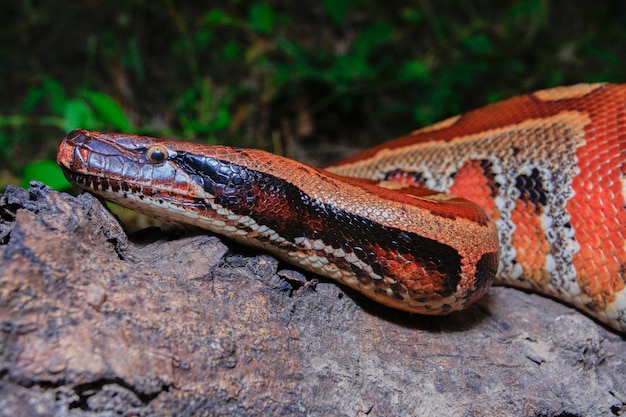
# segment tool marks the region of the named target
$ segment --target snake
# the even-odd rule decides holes
[[[559,300],[582,311],[620,334],[626,331],[626,85],[595,83],[550,88],[506,99],[442,121],[350,156],[323,169],[259,150],[165,140],[135,134],[74,130],[61,140],[56,159],[71,183],[97,196],[169,223],[198,226],[240,243],[262,249],[291,264],[339,282],[388,307],[413,313],[439,315],[465,309],[485,294],[492,283],[525,289]]]

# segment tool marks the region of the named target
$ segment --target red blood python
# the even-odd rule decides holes
[[[169,222],[192,224],[266,250],[288,262],[339,281],[381,303],[401,310],[429,314],[443,314],[464,308],[483,295],[495,277],[497,283],[530,289],[568,302],[620,332],[626,332],[625,249],[626,223],[626,85],[583,84],[546,90],[516,97],[452,118],[365,151],[322,170],[261,151],[167,141],[142,136],[74,130],[60,144],[57,159],[70,181],[96,195]]]

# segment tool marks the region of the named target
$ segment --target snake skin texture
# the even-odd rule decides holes
[[[261,151],[166,141],[142,136],[75,130],[60,143],[57,160],[71,182],[109,200],[169,222],[192,224],[269,251],[286,261],[337,280],[382,303],[398,309],[427,314],[444,314],[467,307],[485,292],[495,276],[496,283],[529,289],[565,301],[620,332],[626,332],[625,235],[626,86],[605,84],[581,85],[555,88],[509,99],[447,120],[357,154],[322,170]]]
[[[626,331],[625,250],[626,224],[625,196],[626,192],[626,86],[605,84],[579,85],[555,88],[506,100],[444,121],[358,154],[329,168],[333,172],[343,175],[405,183],[450,193],[470,199],[480,205],[497,224],[501,249],[497,283],[529,289],[560,299],[577,307],[622,332]]]

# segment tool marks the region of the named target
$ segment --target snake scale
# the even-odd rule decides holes
[[[493,282],[528,289],[565,301],[621,333],[626,332],[626,208],[626,85],[583,84],[549,89],[511,98],[443,121],[365,151],[322,170],[262,151],[170,141],[135,135],[74,130],[60,143],[57,159],[70,182],[104,198],[171,223],[192,224],[270,252],[288,262],[339,281],[387,306],[416,313],[441,314],[463,309],[482,296]]]

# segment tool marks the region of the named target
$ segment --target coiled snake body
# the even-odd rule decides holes
[[[61,141],[57,159],[71,182],[111,201],[173,223],[190,223],[270,251],[288,262],[338,280],[377,301],[402,310],[431,314],[443,314],[467,307],[487,290],[492,281],[529,289],[561,299],[595,317],[620,332],[626,332],[626,298],[624,266],[626,262],[626,86],[604,84],[580,85],[550,89],[516,97],[452,118],[365,151],[322,170],[261,151],[167,141],[133,135],[75,130]]]

